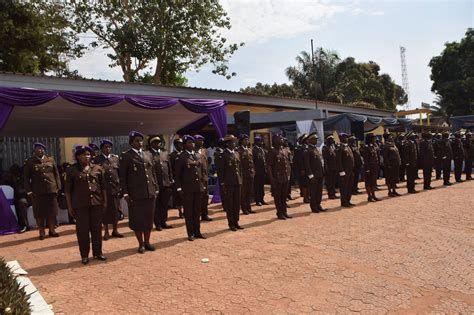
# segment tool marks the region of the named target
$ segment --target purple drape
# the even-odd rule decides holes
[[[10,204],[3,191],[0,187],[0,235],[5,235],[9,234],[16,233],[20,230],[18,223],[11,209]]]

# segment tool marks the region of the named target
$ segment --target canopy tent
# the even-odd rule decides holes
[[[404,131],[411,130],[412,126],[412,120],[404,118],[380,117],[375,117],[353,114],[348,114],[346,113],[333,116],[324,121],[324,130],[351,133],[355,134],[362,141],[364,132],[368,132],[380,126],[391,129],[402,128]]]
[[[217,134],[221,137],[225,135],[227,131],[226,101],[220,100],[198,99],[182,99],[154,96],[83,92],[77,92],[0,87],[0,134],[4,136],[54,136],[58,137],[81,136],[122,135],[126,134],[131,130],[137,130],[146,133],[174,133],[181,128],[198,121],[212,122]]]
[[[265,128],[269,128],[288,125],[296,123],[297,121],[320,120],[324,119],[322,111],[317,109],[315,110],[311,110],[289,111],[281,112],[259,113],[250,113],[249,120],[251,130],[256,130]],[[229,125],[235,124],[235,119],[233,115],[228,115],[227,120]]]
[[[466,116],[455,116],[450,118],[451,123],[451,127],[453,131],[457,131],[461,129],[473,129],[474,127],[474,115],[468,115]]]

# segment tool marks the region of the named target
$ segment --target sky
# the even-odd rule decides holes
[[[187,72],[188,86],[237,91],[241,88],[254,85],[258,82],[273,84],[289,82],[285,74],[285,68],[296,64],[295,58],[302,51],[311,51],[310,40],[313,39],[315,47],[335,50],[342,59],[351,56],[359,62],[374,61],[380,65],[382,73],[388,73],[397,84],[402,85],[400,46],[405,47],[410,99],[410,109],[420,107],[421,102],[432,103],[436,97],[431,91],[430,69],[428,65],[431,58],[440,54],[446,42],[458,41],[463,38],[468,28],[474,26],[474,0],[393,0],[389,1],[349,0],[339,1],[319,0],[220,0],[231,20],[232,28],[223,32],[228,42],[245,43],[231,58],[229,66],[231,72],[236,72],[237,76],[228,80],[211,72],[212,66],[204,66],[197,72]],[[79,59],[71,62],[71,68],[76,69],[85,77],[99,79],[122,80],[120,69],[108,67],[107,51],[95,48]]]

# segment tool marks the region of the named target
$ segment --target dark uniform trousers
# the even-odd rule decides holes
[[[156,201],[155,213],[154,218],[154,223],[157,228],[165,224],[168,218],[168,204],[173,193],[173,189],[170,187],[161,187],[157,198]]]
[[[279,182],[275,181],[272,185],[272,191],[274,199],[277,212],[277,216],[279,216],[283,215],[287,213],[286,199],[288,195],[288,193],[289,181],[281,182]]]
[[[265,174],[257,173],[256,174],[253,181],[254,189],[254,196],[255,202],[259,202],[263,203],[264,201],[264,190],[265,178]]]
[[[361,168],[361,166],[355,166],[354,169],[352,180],[352,191],[353,193],[358,192],[358,187],[359,179]]]
[[[326,187],[328,194],[329,197],[332,197],[336,195],[336,181],[338,173],[338,171],[336,170],[328,170],[326,174],[325,179]]]
[[[208,187],[207,176],[204,185],[205,188],[201,198],[201,218],[207,218],[208,216],[208,210],[209,198]]]
[[[410,190],[410,191],[415,189],[415,182],[417,175],[417,166],[415,165],[411,165],[411,164],[406,166],[407,180],[407,189]]]
[[[223,201],[222,199],[223,207],[227,214],[227,218],[229,227],[235,227],[238,225],[240,208],[241,192],[241,185],[225,185],[223,190],[221,190]],[[286,192],[285,195],[286,197]]]
[[[254,182],[254,178],[252,177],[243,177],[243,180],[241,190],[241,208],[243,212],[247,212],[251,211],[251,204],[253,189]]]
[[[352,193],[354,178],[354,174],[351,172],[345,174],[345,176],[340,176],[340,188],[341,200],[341,204],[345,204],[350,202],[351,201]]]
[[[204,193],[202,192],[185,192],[182,196],[184,211],[185,220],[187,233],[188,236],[195,236],[201,234],[200,227],[200,217],[201,213],[198,211],[194,211],[201,208],[202,200]]]
[[[92,238],[92,250],[93,256],[97,256],[102,255],[102,248],[101,227],[103,211],[103,206],[90,206],[88,207],[81,207],[76,210],[76,233],[78,241],[81,257],[88,257],[90,249],[90,242]]]
[[[443,171],[442,169],[443,175],[443,180],[444,184],[446,184],[448,183],[450,179],[451,169],[451,159],[447,158],[446,158],[442,160]]]
[[[441,158],[436,158],[435,161],[436,178],[436,179],[440,179],[441,177],[442,172],[443,168],[443,162]]]
[[[454,169],[455,179],[458,183],[461,179],[462,171],[463,161],[465,160],[461,159],[454,159]]]
[[[470,159],[466,158],[465,162],[465,166],[466,180],[471,180],[472,178],[472,167],[473,163],[472,159]]]
[[[321,205],[322,200],[323,182],[323,178],[321,177],[319,178],[314,178],[310,180],[308,180],[308,184],[310,199],[310,207],[313,212],[319,212],[319,209]]]

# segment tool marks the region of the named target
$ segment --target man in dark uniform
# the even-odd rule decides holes
[[[401,195],[396,191],[397,187],[397,183],[399,180],[399,173],[400,169],[401,159],[398,149],[394,142],[391,133],[384,133],[384,140],[385,140],[383,152],[384,166],[384,170],[386,182],[388,189],[388,197],[394,197]]]
[[[429,190],[433,189],[431,186],[432,171],[434,163],[434,151],[432,141],[432,136],[430,132],[424,132],[422,135],[422,140],[419,145],[420,149],[420,157],[421,165],[423,170],[423,174],[424,190]]]
[[[356,205],[351,203],[353,181],[354,173],[353,175],[354,165],[354,157],[350,148],[347,143],[348,141],[348,135],[345,133],[340,133],[339,136],[340,140],[340,144],[336,151],[336,158],[338,169],[339,176],[340,180],[340,189],[341,207],[351,207]]]
[[[326,188],[328,193],[329,199],[337,199],[336,192],[336,181],[338,172],[337,168],[336,157],[336,148],[333,135],[326,136],[326,142],[322,149],[322,152],[324,160],[325,174],[325,178]]]
[[[293,170],[293,157],[294,155],[292,150],[289,145],[288,140],[286,137],[282,137],[282,146],[284,150],[286,159],[286,165],[288,169],[288,173],[290,174],[290,178],[288,182],[287,195],[287,200],[293,200],[292,196],[291,195],[292,186],[294,183],[294,178],[292,170]],[[289,207],[287,203],[287,208]]]
[[[94,143],[90,143],[89,146],[92,149],[91,156],[92,161],[96,156],[100,155],[101,150],[100,149],[98,145]]]
[[[107,195],[107,206],[103,214],[102,221],[104,229],[104,240],[108,240],[110,237],[108,227],[109,223],[113,226],[112,237],[122,238],[124,236],[118,232],[118,225],[120,210],[120,204],[121,192],[119,172],[119,156],[112,154],[112,149],[113,143],[109,140],[105,139],[101,141],[100,147],[101,153],[93,158],[92,162],[102,167],[104,171],[105,183],[105,187]]]
[[[156,174],[154,170],[154,162],[151,153],[142,151],[144,135],[139,132],[133,131],[129,133],[129,143],[132,148],[121,154],[119,164],[120,182],[123,196],[127,202],[129,209],[129,227],[134,231],[139,244],[138,253],[143,254],[145,250],[154,251],[155,249],[150,243],[150,237],[153,226],[155,209],[155,203],[159,187],[157,183]]]
[[[244,229],[238,224],[241,200],[242,168],[240,157],[238,153],[235,149],[237,137],[230,135],[226,135],[224,138],[226,148],[222,154],[220,162],[221,164],[220,171],[218,174],[222,197],[222,204],[227,216],[228,224],[231,231],[236,231],[239,229]]]
[[[243,180],[241,188],[241,209],[244,215],[247,215],[251,213],[255,213],[251,208],[251,203],[252,197],[255,172],[253,161],[253,154],[252,150],[249,146],[249,136],[244,134],[239,136],[240,145],[237,150],[239,154],[242,167],[242,180]]]
[[[396,145],[400,155],[401,161],[399,173],[399,179],[400,183],[405,181],[406,167],[405,157],[405,153],[406,135],[403,133],[397,137],[397,140]]]
[[[366,136],[366,144],[363,149],[362,153],[364,164],[364,173],[365,185],[366,191],[368,195],[368,201],[372,202],[381,201],[375,195],[375,189],[377,184],[377,180],[378,176],[377,171],[379,167],[379,158],[375,142],[376,139],[373,133],[368,133]]]
[[[149,140],[149,146],[150,144],[149,152],[152,154],[154,162],[154,169],[158,183],[159,191],[155,204],[154,223],[157,231],[161,231],[163,229],[169,229],[173,227],[167,224],[168,214],[168,206],[172,193],[172,186],[174,182],[173,177],[171,164],[169,158],[168,153],[162,149],[162,141],[161,137],[157,135],[158,136],[151,136]]]
[[[440,154],[441,141],[441,137],[442,137],[440,133],[437,133],[434,138],[433,141],[434,161],[434,166],[436,173],[436,180],[441,179],[441,177],[443,166],[443,162],[442,158]]]
[[[273,147],[267,154],[267,171],[272,187],[272,191],[275,203],[278,219],[283,220],[291,217],[288,215],[287,210],[286,200],[288,189],[288,185],[290,177],[287,158],[284,148],[282,146],[282,139],[280,135],[274,135],[272,139]]]
[[[104,170],[101,166],[91,163],[91,158],[92,148],[85,146],[81,146],[76,148],[75,156],[77,163],[67,168],[66,175],[66,184],[65,191],[68,208],[71,214],[76,220],[76,233],[78,241],[82,263],[85,264],[89,263],[90,240],[92,240],[92,249],[94,258],[103,261],[107,259],[102,252],[101,225],[104,211],[107,207],[107,190]]]
[[[472,136],[471,132],[467,132],[465,135],[464,145],[465,159],[465,166],[466,180],[472,180],[472,167],[474,159],[474,138],[472,138]]]
[[[442,169],[443,175],[443,185],[448,186],[453,185],[450,183],[451,163],[453,155],[453,154],[450,141],[449,140],[449,131],[448,133],[447,131],[442,133],[442,138],[439,144],[439,156],[437,157],[441,158],[442,162],[443,170]]]
[[[303,203],[309,203],[308,179],[305,173],[304,156],[304,152],[307,148],[307,143],[306,143],[308,135],[304,134],[299,137],[297,141],[298,145],[295,147],[294,156],[294,162],[295,170],[299,177],[298,182],[300,190],[300,193],[303,198]]]
[[[202,160],[199,158],[194,150],[195,146],[195,140],[191,135],[186,135],[183,137],[184,145],[184,149],[176,162],[175,169],[175,178],[177,190],[183,200],[186,228],[189,241],[194,241],[195,238],[205,239],[206,237],[201,233],[200,226],[200,219],[202,207],[202,199],[205,191],[203,177],[207,178],[207,174],[203,174]]]
[[[461,178],[464,159],[464,154],[465,156],[463,145],[461,139],[461,134],[458,130],[454,135],[455,137],[454,141],[452,143],[452,148],[454,164],[454,168],[455,178],[456,182],[464,182]]]
[[[303,161],[305,168],[305,174],[308,180],[308,187],[310,206],[312,212],[317,213],[321,211],[327,211],[321,207],[323,184],[324,171],[323,162],[323,158],[317,147],[318,136],[316,132],[312,132],[314,133],[309,134],[307,138],[308,145],[303,154]]]
[[[204,192],[201,200],[202,204],[201,207],[201,219],[204,221],[212,221],[208,214],[209,193],[208,192],[208,157],[206,148],[204,146],[204,142],[205,138],[201,135],[194,135],[195,143],[195,148],[197,157],[201,160],[201,166],[203,169],[203,174],[206,175],[202,177],[204,188]]]
[[[174,139],[173,144],[175,149],[174,151],[170,153],[169,158],[171,164],[172,172],[174,175],[175,169],[175,163],[179,157],[179,156],[183,150],[183,143],[182,139],[178,137]],[[173,204],[173,208],[177,208],[179,212],[179,218],[183,218],[182,207],[182,202],[180,194],[177,193],[176,185],[174,183],[172,186],[173,191],[172,196]]]
[[[417,176],[418,166],[418,160],[415,141],[416,141],[416,135],[413,131],[408,134],[408,139],[405,144],[404,149],[405,157],[405,161],[407,176],[407,187],[408,193],[418,193],[415,189],[415,181]]]
[[[265,194],[264,189],[266,169],[266,164],[265,157],[266,153],[263,147],[263,142],[261,137],[255,136],[254,140],[253,153],[253,158],[255,170],[254,187],[254,198],[257,206],[265,205],[267,204],[264,200],[264,196]]]
[[[45,224],[46,220],[49,228],[49,237],[58,237],[59,235],[55,230],[55,225],[58,208],[57,195],[61,188],[61,183],[58,169],[54,158],[46,155],[45,156],[46,146],[40,143],[34,143],[34,155],[26,160],[24,166],[24,172],[25,188],[28,197],[32,200],[34,216],[39,230],[39,239],[43,240],[45,236]]]
[[[353,172],[354,174],[354,178],[352,188],[352,195],[356,195],[359,194],[358,187],[359,180],[361,168],[362,168],[363,164],[361,153],[358,144],[357,138],[353,135],[351,135],[348,140],[348,142],[349,146],[352,151],[354,159],[354,168]]]

